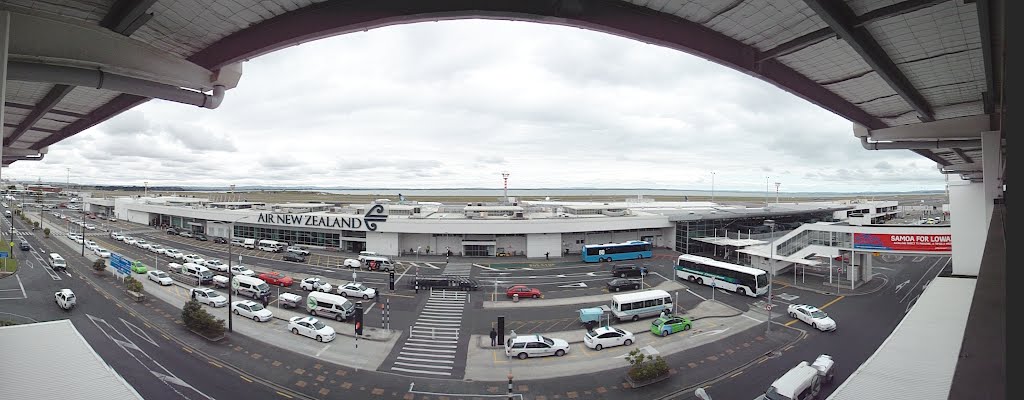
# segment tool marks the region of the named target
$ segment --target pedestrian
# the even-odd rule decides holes
[[[266,307],[269,303],[269,294],[263,294],[261,297],[261,301],[263,306]]]
[[[491,340],[491,345],[492,347],[498,345],[496,344],[497,334],[496,330],[493,326],[492,328],[489,335]]]
[[[660,318],[662,318],[662,319],[666,318],[667,314],[666,310],[662,310],[660,314]]]
[[[547,252],[546,251],[545,256],[546,260],[549,260],[549,254],[551,253]]]

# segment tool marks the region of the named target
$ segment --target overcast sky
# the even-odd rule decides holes
[[[766,179],[781,183],[781,192],[823,191],[827,192],[941,190],[945,182],[934,162],[906,150],[866,151],[853,135],[850,122],[760,80],[689,54],[597,32],[521,22],[464,20],[394,26],[330,38],[289,48],[246,62],[239,87],[228,91],[222,106],[214,111],[155,99],[53,146],[43,162],[20,161],[4,171],[5,179],[65,181],[69,167],[71,182],[92,184],[216,186],[239,185],[297,185],[400,188],[501,187],[501,171],[509,171],[509,188],[561,187],[710,189],[713,172],[715,190],[764,190]]]

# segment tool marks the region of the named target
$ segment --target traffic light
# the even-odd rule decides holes
[[[394,290],[395,288],[395,275],[394,271],[390,271],[389,274],[389,290]]]
[[[355,308],[354,323],[355,334],[361,336],[363,329],[363,307],[362,302],[356,302]]]

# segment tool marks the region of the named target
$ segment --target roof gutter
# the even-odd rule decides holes
[[[926,149],[970,148],[981,147],[981,139],[957,140],[929,140],[907,141],[877,142],[870,142],[868,136],[860,136],[861,143],[864,148],[868,150],[878,150],[907,149],[911,150]]]
[[[198,91],[107,72],[100,69],[85,68],[16,61],[10,61],[8,65],[7,80],[31,82],[43,82],[95,88],[152,98],[156,98],[211,109],[219,107],[225,95],[225,87],[221,85],[215,85],[211,95]]]

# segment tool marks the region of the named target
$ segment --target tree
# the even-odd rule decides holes
[[[33,229],[38,229],[39,227],[39,222],[37,221],[33,221]]]
[[[129,291],[141,293],[143,290],[143,283],[131,276],[125,278],[126,287]]]
[[[205,310],[197,300],[192,299],[184,305],[182,312],[182,320],[184,325],[190,329],[204,335],[214,337],[223,335],[226,329],[224,320],[216,318]]]
[[[96,260],[95,260],[92,266],[93,269],[98,273],[105,271],[106,267],[106,262],[101,258]]]
[[[46,238],[49,238],[50,234],[50,228],[44,228],[44,230],[43,231]]]
[[[627,361],[632,365],[628,372],[629,377],[635,381],[641,382],[662,376],[669,373],[669,368],[666,361],[660,356],[653,356],[644,354],[638,349],[633,349],[626,357]]]

